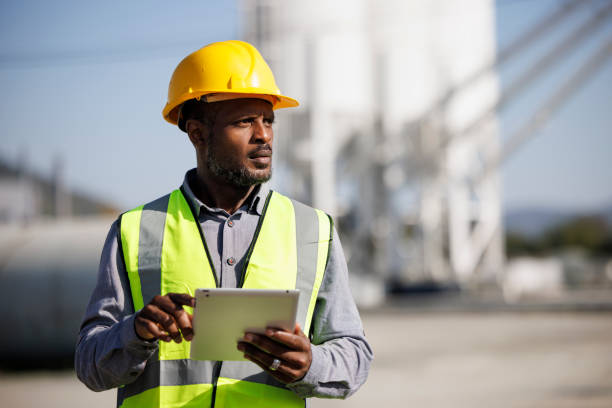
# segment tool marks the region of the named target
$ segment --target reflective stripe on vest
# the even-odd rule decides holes
[[[192,210],[180,189],[175,192],[123,214],[120,221],[121,243],[135,311],[139,310],[156,295],[172,292],[195,294],[196,288],[217,288],[217,280],[206,244]],[[251,362],[231,361],[216,364],[210,361],[189,360],[189,342],[167,343],[159,341],[159,354],[148,361],[145,371],[134,382],[119,389],[118,406],[126,407],[157,406],[200,406],[235,407],[304,406],[304,401]],[[254,237],[247,254],[240,287],[257,288],[300,289],[297,320],[305,333],[309,333],[313,312],[327,261],[332,230],[331,219],[324,213],[271,191],[268,195]]]

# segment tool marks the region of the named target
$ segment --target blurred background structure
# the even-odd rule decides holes
[[[290,1],[284,0],[186,1],[179,7],[161,2],[109,2],[94,4],[30,0],[0,5],[0,131],[0,300],[11,335],[0,337],[0,395],[14,393],[13,407],[22,404],[17,390],[37,387],[53,394],[60,386],[87,400],[68,373],[51,382],[44,374],[14,376],[15,369],[69,367],[80,320],[96,278],[98,259],[107,230],[118,213],[162,195],[179,185],[185,171],[196,164],[185,135],[160,118],[169,79],[178,61],[192,51],[212,41],[239,38],[255,44],[271,66],[282,92],[301,101],[300,108],[277,112],[273,187],[334,215],[351,271],[351,285],[373,344],[382,346],[370,380],[353,406],[370,406],[388,377],[419,385],[408,396],[390,392],[387,405],[409,400],[420,406],[446,406],[438,390],[446,388],[457,405],[479,406],[609,406],[612,402],[612,322],[612,149],[610,104],[612,99],[612,0],[384,0]],[[484,375],[499,378],[486,394],[434,367],[438,364],[466,379]],[[582,355],[583,368],[566,374],[575,367],[575,355]],[[394,329],[401,333],[392,342],[384,336]],[[531,376],[522,377],[520,366],[530,366]],[[514,355],[516,366],[501,356]],[[459,341],[451,346],[449,332]],[[521,389],[525,400],[511,392]],[[112,395],[99,400],[112,404]]]
[[[279,167],[283,170],[280,188],[335,215],[344,238],[357,297],[363,306],[381,303],[386,293],[458,287],[464,290],[501,285],[507,297],[514,300],[534,285],[549,293],[564,287],[563,266],[558,261],[555,268],[523,261],[504,269],[504,230],[499,167],[523,144],[527,143],[588,80],[605,66],[611,51],[610,36],[601,40],[598,48],[586,55],[576,69],[548,90],[543,102],[519,120],[517,128],[501,140],[497,116],[550,71],[568,60],[574,51],[610,23],[611,3],[576,1],[558,2],[501,48],[495,40],[495,4],[487,0],[463,2],[422,2],[386,1],[383,8],[378,2],[367,1],[299,3],[267,0],[245,1],[245,34],[264,52],[287,93],[302,96],[300,110],[280,112]],[[566,30],[523,68],[509,83],[499,87],[499,71],[564,25]],[[528,275],[549,276],[538,282]],[[599,265],[601,279],[606,271]]]
[[[385,284],[398,286],[431,284],[467,286],[478,279],[495,278],[503,269],[501,206],[498,166],[485,167],[499,156],[499,136],[494,108],[500,98],[496,73],[492,68],[496,55],[494,6],[490,1],[452,2],[420,2],[388,1],[385,8],[372,1],[297,3],[278,1],[247,1],[247,37],[255,39],[289,93],[302,95],[302,109],[291,112],[282,112],[279,145],[291,193],[335,215],[345,237],[355,284],[368,287],[360,301],[370,304],[383,301]]]

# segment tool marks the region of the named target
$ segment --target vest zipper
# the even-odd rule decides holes
[[[212,384],[213,386],[211,402],[211,408],[214,408],[215,404],[217,387],[218,377],[219,379],[222,363],[222,361],[216,361],[214,366],[213,369],[213,373]]]

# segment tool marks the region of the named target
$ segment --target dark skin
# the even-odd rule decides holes
[[[293,332],[285,331],[274,328],[267,328],[265,334],[245,333],[245,336],[239,341],[237,349],[244,352],[244,357],[253,362],[266,371],[282,383],[290,383],[301,379],[306,375],[312,361],[311,344],[309,339],[302,331],[297,323]],[[279,359],[281,363],[276,371],[271,371],[269,368],[275,358]]]
[[[254,180],[262,180],[270,176],[272,161],[273,124],[274,114],[270,102],[259,99],[237,99],[214,103],[214,121],[208,124],[196,119],[188,119],[184,126],[195,149],[197,158],[197,177],[192,186],[197,197],[208,206],[223,209],[232,215],[243,205],[258,183],[247,185],[238,185],[215,173],[207,163],[210,148],[217,162],[225,168],[239,169]],[[312,363],[311,343],[297,324],[292,332],[274,328],[267,328],[264,334],[246,333],[236,346],[249,359],[283,383],[291,383],[304,377]],[[137,335],[142,339],[180,342],[184,339],[189,342],[193,337],[192,316],[182,306],[195,307],[195,298],[187,294],[170,293],[163,296],[156,296],[138,313],[134,323]],[[269,369],[275,357],[282,362],[276,371]]]

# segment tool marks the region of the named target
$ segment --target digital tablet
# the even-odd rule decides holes
[[[295,326],[299,294],[299,290],[238,289],[216,288],[218,289],[197,289],[196,294],[196,304],[193,317],[194,336],[191,342],[190,358],[196,360],[236,361],[245,359],[242,352],[236,349],[238,340],[243,337],[245,332],[263,333],[267,327],[275,327],[293,331]]]

